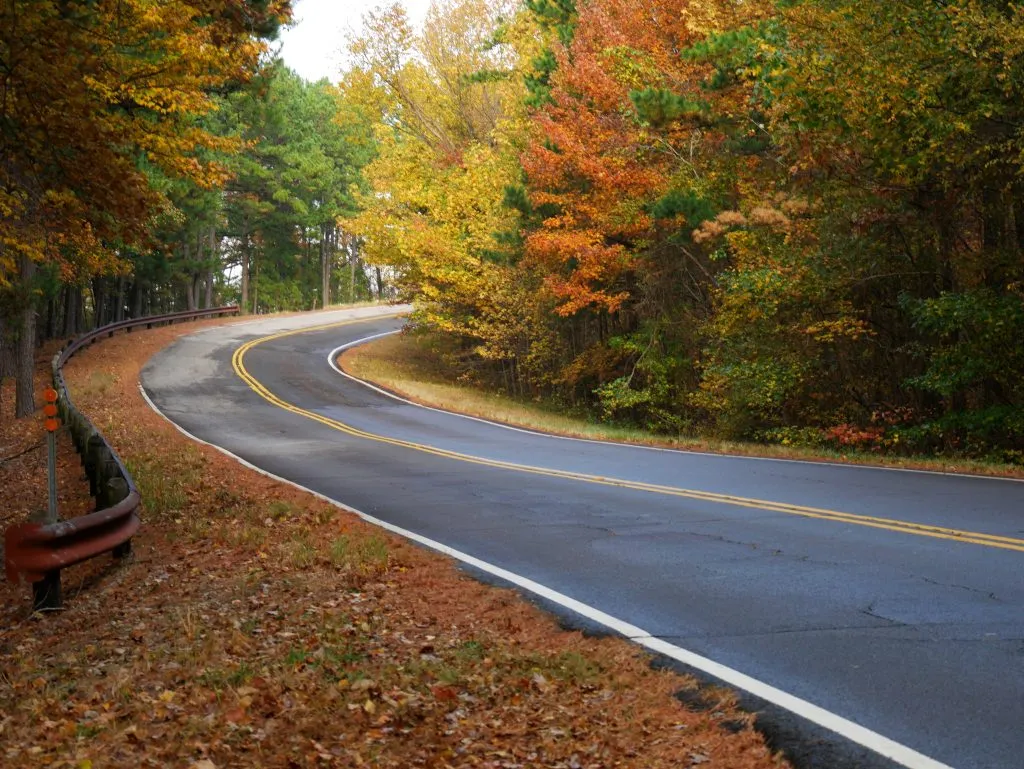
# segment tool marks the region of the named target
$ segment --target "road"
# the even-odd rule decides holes
[[[541,585],[634,627],[648,647],[678,649],[711,661],[696,673],[724,670],[765,686],[743,700],[797,763],[810,767],[950,766],[959,769],[1017,769],[1024,766],[1024,484],[1017,481],[658,450],[567,439],[514,430],[404,403],[342,376],[329,366],[328,353],[345,343],[396,329],[402,320],[383,316],[353,322],[351,312],[255,321],[210,329],[178,340],[149,361],[141,385],[160,411],[186,431],[264,469],[368,514],[522,577],[521,585]],[[834,735],[832,721],[870,729],[868,738]],[[881,759],[874,738],[903,749]],[[787,710],[788,697],[812,706]],[[572,621],[572,611],[547,603]]]

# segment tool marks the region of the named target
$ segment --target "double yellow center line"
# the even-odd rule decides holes
[[[1015,551],[1024,552],[1024,539],[1000,536],[898,520],[744,497],[640,482],[488,459],[367,432],[285,401],[273,393],[249,373],[244,364],[244,357],[249,350],[263,343],[299,334],[325,330],[363,322],[368,319],[355,319],[276,333],[249,341],[235,351],[232,358],[233,369],[249,387],[268,402],[284,410],[304,417],[351,436],[410,449],[454,460],[490,467],[652,493],[693,499],[875,528],[916,535],[956,541]]]

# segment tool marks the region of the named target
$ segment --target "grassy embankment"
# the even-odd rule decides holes
[[[638,429],[605,424],[567,415],[546,404],[516,398],[459,381],[454,381],[429,342],[418,336],[403,334],[386,337],[345,351],[340,362],[344,370],[355,376],[376,384],[417,403],[507,424],[567,436],[693,451],[801,460],[873,465],[900,468],[1024,478],[1024,467],[978,460],[917,456],[892,456],[873,453],[805,447],[659,435]]]

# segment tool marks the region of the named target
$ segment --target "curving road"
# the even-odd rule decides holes
[[[403,322],[375,308],[219,326],[178,340],[149,361],[141,385],[160,411],[186,431],[253,464],[386,522],[466,554],[489,571],[545,596],[545,604],[583,627],[608,626],[708,678],[724,680],[746,691],[745,702],[798,763],[819,768],[908,766],[923,769],[1017,769],[1024,766],[1024,482],[669,451],[564,439],[516,430],[406,404],[337,373],[328,358],[340,345],[396,329]]]

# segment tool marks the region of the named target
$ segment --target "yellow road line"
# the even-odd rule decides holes
[[[757,499],[559,470],[484,458],[367,432],[284,401],[270,391],[250,374],[244,364],[245,354],[257,345],[298,334],[330,329],[363,322],[368,319],[354,319],[276,333],[249,341],[235,350],[232,359],[232,367],[239,377],[254,391],[270,403],[286,411],[302,416],[349,435],[469,463],[533,474],[660,494],[694,499],[882,529],[903,533],[975,544],[997,548],[1024,552],[1024,539],[987,534],[925,524]]]

